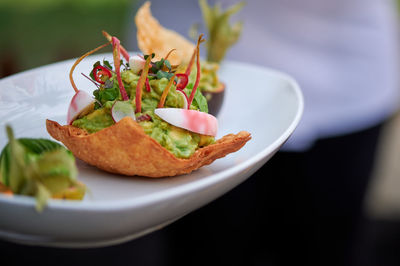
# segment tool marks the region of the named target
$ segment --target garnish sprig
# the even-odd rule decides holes
[[[165,101],[167,96],[169,92],[171,87],[175,80],[176,75],[175,73],[168,83],[164,90],[162,94],[158,105],[157,108],[163,108],[164,106]]]
[[[129,54],[125,48],[121,45],[120,46],[120,51],[123,56],[127,62],[129,62],[129,58],[130,58]],[[109,41],[112,41],[112,36],[110,34],[103,30],[102,33],[105,38]]]
[[[147,57],[145,56],[146,61],[145,64],[144,68],[142,71],[141,75],[137,84],[136,91],[135,104],[136,102],[136,108],[135,112],[137,113],[141,112],[141,105],[142,91],[143,85],[144,85],[147,78],[148,72],[149,72],[149,68],[153,55],[148,55]]]
[[[200,73],[201,71],[200,66],[199,47],[201,43],[205,41],[203,38],[203,34],[201,34],[198,38],[197,44],[195,49],[194,54],[196,54],[196,67],[197,71],[196,76],[196,80],[188,100],[188,109],[189,109],[195,95],[195,93],[199,84],[200,78]],[[193,55],[192,57],[194,57]],[[193,65],[193,62],[192,63]],[[189,66],[188,67],[189,69]]]
[[[112,37],[113,51],[114,64],[118,82],[121,95],[121,96],[124,101],[129,100],[128,94],[127,93],[124,87],[124,85],[121,78],[120,69],[120,61],[121,63],[120,56],[120,42],[118,38],[114,37]]]

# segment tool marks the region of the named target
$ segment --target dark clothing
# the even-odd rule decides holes
[[[168,241],[166,254],[170,265],[350,265],[350,256],[353,242],[362,214],[362,206],[367,185],[373,168],[374,157],[381,125],[349,135],[321,140],[308,152],[300,153],[279,152],[248,180],[224,196],[205,207],[188,215],[164,230]]]

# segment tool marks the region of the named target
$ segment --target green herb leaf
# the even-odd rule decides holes
[[[112,101],[116,100],[120,98],[120,91],[118,85],[118,83],[113,81],[114,80],[106,80],[104,85],[105,86],[93,91],[93,94],[95,98],[98,102],[95,103],[95,109],[98,109],[108,101]]]
[[[199,90],[196,90],[193,100],[192,104],[194,107],[202,112],[204,112],[208,113],[208,104],[206,99],[203,95]],[[193,86],[193,84],[191,83],[184,89],[185,93],[189,96],[191,93]]]
[[[200,110],[200,111],[208,113],[208,104],[206,99],[199,90],[196,90],[194,97],[194,101],[195,101]]]
[[[98,61],[94,63],[93,68],[93,69],[96,68],[96,67],[101,65],[100,61]]]
[[[155,64],[158,69],[162,69],[162,68],[164,64],[164,59],[160,59],[162,60],[156,62]]]
[[[150,69],[151,72],[153,73],[157,73],[158,69],[159,70],[156,66],[152,66]]]
[[[93,70],[89,73],[89,76],[93,79],[91,80],[95,81],[95,79],[94,75]]]
[[[155,53],[150,54],[152,55],[144,55],[144,59],[147,60],[148,56],[152,56],[150,57],[153,58],[155,57]]]
[[[172,78],[174,74],[172,73],[167,72],[160,70],[159,70],[156,75],[157,79],[167,78],[169,81],[171,77]]]
[[[170,62],[167,60],[164,61],[165,66],[170,70],[168,71],[171,71],[171,67],[172,69]]]
[[[113,69],[111,64],[109,63],[110,62],[104,59],[103,61],[103,65],[110,69],[111,71]]]

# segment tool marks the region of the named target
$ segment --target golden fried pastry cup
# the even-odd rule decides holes
[[[187,174],[199,168],[240,149],[247,141],[251,139],[250,133],[242,131],[237,134],[229,134],[216,141],[216,143],[200,148],[188,159],[181,159],[176,157],[156,141],[146,134],[139,124],[130,118],[126,117],[117,123],[109,127],[92,134],[88,134],[85,130],[69,125],[62,126],[54,121],[46,120],[46,124],[47,130],[52,137],[61,142],[78,158],[107,172],[131,176],[137,175],[150,177],[154,178]]]

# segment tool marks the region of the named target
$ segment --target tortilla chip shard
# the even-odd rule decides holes
[[[185,60],[189,60],[195,48],[195,45],[176,32],[165,28],[153,17],[150,8],[150,2],[145,2],[138,10],[135,17],[135,21],[137,28],[137,40],[139,48],[143,53],[148,54],[155,53],[155,60],[160,60],[162,56],[165,56],[172,48],[177,50],[169,56],[168,59],[172,65],[178,65],[185,62]]]
[[[188,159],[181,159],[176,157],[156,141],[146,134],[139,124],[127,116],[117,123],[109,127],[92,134],[88,134],[85,130],[69,125],[62,126],[54,121],[46,120],[46,125],[48,133],[57,140],[62,142],[76,157],[90,164],[108,172],[131,176],[135,175],[151,177],[154,178],[187,174],[199,168],[240,149],[245,143],[251,139],[251,134],[243,130],[237,134],[229,134],[218,140],[213,144],[200,148]]]

